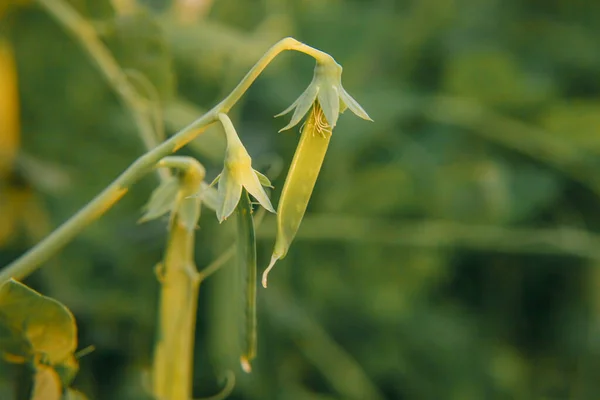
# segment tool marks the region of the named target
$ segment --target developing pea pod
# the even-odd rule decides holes
[[[240,272],[245,278],[246,287],[245,294],[245,314],[244,341],[243,352],[240,358],[240,362],[243,369],[247,373],[251,372],[251,361],[256,357],[257,339],[256,296],[257,275],[256,270],[256,245],[254,223],[252,215],[252,207],[247,191],[243,189],[240,201],[237,206],[238,246],[238,261]]]
[[[301,137],[285,181],[277,211],[277,236],[270,264],[264,272],[262,278],[262,284],[266,289],[268,274],[278,260],[284,258],[297,232],[304,215],[324,159],[331,137],[331,129],[318,102],[315,102],[309,115],[302,129]]]

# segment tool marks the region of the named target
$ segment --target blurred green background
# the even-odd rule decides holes
[[[221,389],[223,372],[233,370],[238,378],[232,399],[599,399],[600,391],[600,173],[600,2],[581,0],[141,0],[136,8],[126,0],[72,0],[68,1],[91,22],[123,68],[143,74],[155,87],[158,117],[164,119],[167,135],[176,132],[226,95],[268,47],[288,35],[332,54],[344,68],[343,84],[376,121],[369,124],[346,112],[337,126],[309,209],[290,253],[270,274],[270,288],[259,290],[259,352],[252,375],[240,372],[236,310],[240,301],[231,264],[201,285],[195,358],[195,397],[206,397]],[[130,116],[80,44],[33,1],[1,1],[0,34],[14,50],[17,69],[21,127],[17,133],[4,131],[3,150],[18,149],[17,157],[0,174],[0,266],[9,263],[78,210],[145,150]],[[81,370],[74,385],[93,399],[144,399],[142,377],[150,365],[155,332],[158,285],[152,268],[161,259],[166,233],[166,220],[137,225],[141,209],[158,180],[149,175],[108,213],[25,282],[72,309],[79,326],[79,348],[94,345],[97,350],[81,359]],[[311,81],[313,60],[299,54],[283,53],[266,71],[232,112],[232,118],[257,167],[274,178],[273,200],[277,200],[298,139],[298,132],[276,133],[288,121],[271,117],[289,105]],[[233,230],[205,208],[197,236],[197,264],[204,268],[233,242]],[[222,134],[215,128],[180,152],[197,157],[207,166],[209,181],[221,170],[224,145]],[[274,216],[267,216],[259,232],[259,265],[267,266],[274,239]],[[5,366],[0,377],[0,398],[12,399],[11,375]]]

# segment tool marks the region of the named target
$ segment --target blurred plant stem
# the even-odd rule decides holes
[[[39,266],[68,243],[88,225],[100,217],[124,196],[132,185],[154,168],[159,160],[175,152],[187,144],[218,119],[219,114],[228,112],[275,57],[283,51],[292,50],[304,53],[318,60],[331,59],[329,55],[302,43],[288,36],[269,48],[227,97],[202,116],[163,142],[140,157],[134,162],[104,190],[72,217],[61,225],[51,234],[0,272],[0,283],[12,278],[19,280],[34,272]],[[50,9],[56,9],[74,18],[81,18],[61,0],[39,0],[45,5],[50,5]],[[89,31],[85,29],[81,33],[89,36]]]
[[[567,227],[549,228],[522,228],[492,225],[482,225],[468,224],[455,221],[432,220],[414,221],[394,221],[378,219],[354,217],[347,215],[323,215],[314,214],[305,216],[302,229],[298,233],[297,240],[312,240],[320,242],[335,241],[363,243],[375,243],[392,246],[404,246],[433,248],[450,247],[484,250],[509,253],[569,255],[594,260],[600,260],[600,236],[581,229]],[[257,232],[258,238],[271,238],[275,236],[276,230],[274,223],[269,223]]]
[[[591,160],[591,154],[584,149],[573,145],[567,140],[528,123],[506,116],[472,100],[450,96],[436,96],[424,98],[418,111],[435,121],[458,126],[474,132],[486,139],[518,151],[528,156],[553,166],[569,175],[574,179],[590,188],[600,198],[600,181],[596,175],[586,173],[586,164]]]
[[[273,289],[270,300],[266,303],[269,313],[280,325],[284,327],[302,352],[315,366],[327,381],[339,394],[341,398],[352,400],[366,399],[373,400],[381,400],[385,397],[365,372],[360,364],[339,344],[328,334],[326,330],[301,307],[289,298],[279,289]]]
[[[138,128],[139,134],[147,150],[150,150],[157,146],[161,139],[158,127],[153,125],[152,115],[156,109],[150,103],[139,94],[129,80],[127,76],[108,49],[99,38],[93,26],[84,18],[68,3],[62,0],[38,0],[39,4],[66,29],[80,44],[97,65],[110,85],[121,100],[132,116]],[[158,172],[161,179],[168,178],[169,174],[167,170],[160,169]]]

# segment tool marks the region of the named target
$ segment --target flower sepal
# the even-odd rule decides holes
[[[337,123],[339,115],[349,108],[356,115],[361,118],[369,121],[373,121],[366,112],[360,105],[344,88],[342,84],[341,79],[343,68],[332,58],[324,60],[318,60],[316,64],[312,81],[304,92],[285,110],[275,116],[278,117],[284,115],[294,110],[290,121],[280,132],[291,128],[297,125],[300,121],[317,101],[322,109],[329,126],[333,129]]]
[[[268,211],[276,213],[263,186],[270,186],[269,180],[262,174],[252,168],[251,158],[239,138],[229,118],[224,114],[219,114],[219,118],[225,131],[227,139],[227,147],[224,167],[222,171],[213,183],[217,183],[218,205],[216,212],[219,222],[222,222],[232,214],[241,198],[242,188],[244,188]]]

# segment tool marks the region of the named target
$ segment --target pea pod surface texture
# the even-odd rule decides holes
[[[270,264],[264,272],[262,278],[262,285],[267,288],[267,277],[277,260],[284,258],[297,232],[306,210],[322,165],[331,137],[331,128],[327,123],[322,110],[317,101],[313,107],[302,129],[301,137],[287,175],[277,209],[277,236]]]

